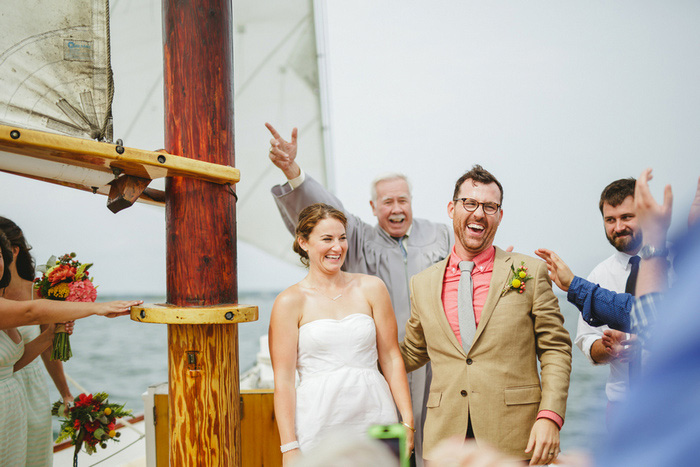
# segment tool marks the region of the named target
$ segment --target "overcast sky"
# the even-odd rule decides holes
[[[653,192],[660,198],[664,184],[671,183],[674,191],[674,230],[682,228],[700,171],[699,143],[700,73],[700,3],[693,1],[398,1],[333,1],[326,4],[335,190],[348,209],[373,223],[369,202],[369,183],[379,172],[404,171],[414,185],[414,216],[449,223],[446,210],[456,178],[477,162],[498,177],[504,187],[504,217],[495,242],[528,254],[540,246],[554,249],[582,276],[613,251],[606,241],[597,204],[601,189],[614,179],[638,175],[645,167],[654,167]],[[38,261],[73,249],[81,260],[94,261],[93,275],[103,294],[165,294],[165,241],[163,209],[138,205],[114,215],[105,208],[105,198],[0,173],[0,214],[13,219],[24,229]],[[281,263],[254,248],[241,245],[239,252],[240,290],[281,289],[304,276],[301,269]],[[133,76],[127,89],[118,89],[115,104],[115,135],[124,134],[131,122],[123,118],[144,106],[163,105],[157,76]],[[119,34],[143,33],[113,26],[113,63],[122,52],[132,60],[149,60],[153,52],[119,51]],[[154,122],[143,148],[163,147],[162,121]],[[160,33],[160,2],[153,2],[141,13]],[[123,0],[113,3],[114,18],[142,2]],[[300,143],[299,163],[303,166],[303,139]],[[162,48],[157,36],[150,50]],[[135,97],[146,94],[158,103]],[[267,139],[261,140],[261,152],[267,149]],[[292,128],[278,128],[286,135]]]

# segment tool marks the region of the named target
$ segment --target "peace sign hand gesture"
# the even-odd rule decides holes
[[[292,179],[298,177],[301,172],[300,168],[296,162],[297,148],[297,135],[298,131],[296,127],[292,130],[291,141],[287,141],[281,137],[274,127],[269,123],[265,123],[265,125],[273,137],[270,141],[269,157],[273,164],[279,168],[285,175],[287,179]]]

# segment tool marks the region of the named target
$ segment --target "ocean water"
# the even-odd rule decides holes
[[[99,317],[90,317],[77,322],[71,342],[74,357],[64,364],[66,373],[90,392],[109,392],[111,402],[124,403],[137,414],[143,411],[141,395],[149,385],[167,381],[167,326],[160,324],[148,324],[131,321],[128,317],[111,319]],[[604,387],[608,372],[607,366],[592,366],[580,351],[574,346],[573,353],[573,367],[567,408],[566,421],[561,433],[562,450],[583,449],[594,449],[605,432],[605,410],[606,402]],[[260,336],[266,334],[271,310],[276,294],[272,293],[254,294],[241,293],[239,303],[259,306],[259,321],[239,325],[239,366],[242,373],[254,365]],[[560,305],[565,318],[565,325],[574,339],[579,311],[560,296]],[[163,303],[164,297],[137,297],[149,303]],[[58,392],[50,384],[52,401],[58,399]],[[71,388],[75,397],[81,392],[77,389]],[[110,297],[100,297],[106,301]]]

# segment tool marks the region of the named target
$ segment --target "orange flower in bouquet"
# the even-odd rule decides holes
[[[42,274],[41,278],[35,279],[34,287],[41,298],[53,300],[76,302],[94,302],[96,298],[96,288],[93,284],[88,271],[93,263],[81,263],[75,259],[76,253],[64,254],[58,259],[53,255],[46,264],[37,268]],[[67,361],[72,355],[69,338],[64,326],[60,324],[57,325],[53,343],[52,360]]]

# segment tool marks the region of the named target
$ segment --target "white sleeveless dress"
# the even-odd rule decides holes
[[[373,318],[367,314],[355,313],[340,320],[320,319],[304,324],[299,329],[297,368],[300,378],[300,383],[296,390],[295,426],[297,438],[303,452],[318,444],[323,437],[332,432],[363,436],[371,424],[389,424],[397,422],[397,413],[388,384],[378,370],[377,363],[376,330]]]
[[[47,374],[41,357],[39,356],[22,369],[15,373],[15,377],[22,385],[27,399],[27,426],[28,426],[26,467],[42,467],[51,466],[53,462],[53,440],[51,410],[52,406],[49,396],[49,388],[47,382]],[[22,336],[25,345],[40,335],[40,326],[24,326],[17,328]]]
[[[24,342],[16,343],[4,332],[0,330],[0,467],[23,467],[26,461],[27,447],[27,423],[26,398],[20,382],[14,376],[14,364],[20,359],[24,352]]]

